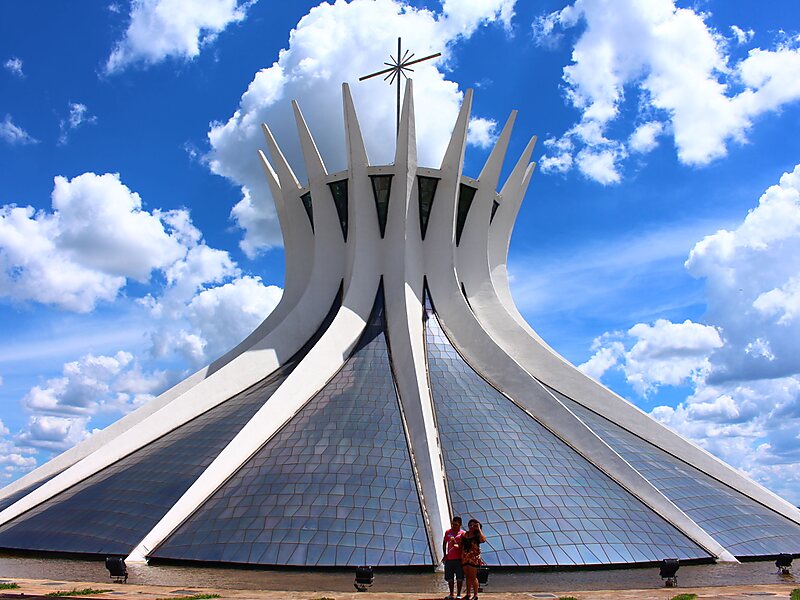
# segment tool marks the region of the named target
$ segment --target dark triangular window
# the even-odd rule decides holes
[[[500,203],[496,200],[494,200],[491,212],[490,223],[492,222],[499,207],[500,207]]]
[[[392,179],[392,175],[370,175],[377,212],[381,238],[384,237],[388,212],[388,207],[390,196],[391,185]]]
[[[458,202],[456,225],[456,245],[459,244],[468,213],[477,190],[478,189],[464,184],[460,184]]]
[[[312,234],[314,231],[313,208],[312,204],[312,200],[310,192],[306,192],[305,194],[301,195],[301,199],[309,220],[312,230]]]
[[[421,236],[424,241],[433,202],[439,179],[425,176],[418,176],[418,190],[419,208]]]
[[[347,241],[348,223],[348,180],[343,180],[329,183],[334,202],[340,222],[343,236],[345,242]]]

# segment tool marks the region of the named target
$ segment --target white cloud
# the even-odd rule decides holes
[[[22,128],[13,123],[10,115],[6,115],[4,120],[0,124],[0,139],[12,145],[18,144],[21,145],[34,144],[39,142]]]
[[[620,369],[637,394],[656,396],[661,386],[689,386],[693,392],[676,406],[657,406],[652,412],[653,416],[698,442],[710,451],[797,503],[800,499],[800,439],[800,357],[797,352],[797,341],[800,337],[800,272],[800,164],[792,172],[783,174],[778,184],[769,187],[737,227],[719,230],[694,244],[685,265],[690,274],[703,279],[707,303],[706,326],[689,321],[679,324],[660,319],[651,325],[640,323],[631,327],[625,340],[614,334],[603,335],[592,347],[593,356],[584,366],[585,371],[601,374]]]
[[[574,46],[571,63],[563,69],[567,101],[580,112],[580,121],[561,136],[574,144],[578,151],[590,151],[595,155],[621,143],[605,139],[606,132],[619,116],[620,106],[628,92],[636,95],[641,113],[656,115],[672,135],[679,160],[687,165],[704,165],[725,155],[731,142],[745,142],[755,118],[800,99],[800,49],[786,43],[770,50],[753,48],[745,59],[735,62],[730,58],[724,38],[705,23],[706,15],[687,8],[677,8],[672,0],[622,0],[610,11],[605,0],[576,0],[564,9],[540,18],[535,27],[538,36],[557,35],[557,30],[571,28],[581,23],[586,26]],[[634,131],[629,140],[631,151],[642,152],[653,148],[655,130]],[[602,183],[613,182],[608,169],[592,170],[581,169],[583,174]],[[555,164],[564,167],[569,164],[562,152]]]
[[[241,2],[237,0],[131,0],[130,22],[122,40],[116,44],[105,66],[106,73],[115,73],[135,64],[150,66],[172,57],[188,60],[198,56],[203,46],[210,44],[231,24],[245,20],[247,10],[256,0]]]
[[[732,25],[730,28],[733,35],[737,43],[741,45],[747,43],[752,40],[755,34],[753,29],[744,30],[736,25]]]
[[[59,121],[60,134],[58,142],[61,146],[68,142],[69,132],[78,128],[86,123],[93,124],[97,122],[97,117],[89,114],[87,106],[83,104],[69,102],[69,114],[67,118]]]
[[[618,365],[625,352],[624,344],[617,339],[621,335],[614,333],[608,333],[594,340],[592,347],[595,352],[587,361],[578,366],[578,369],[587,375],[598,380],[608,371]]]
[[[710,352],[724,345],[716,328],[687,320],[682,323],[672,323],[662,318],[651,325],[640,323],[631,328],[627,333],[636,340],[625,356],[624,372],[627,380],[638,393],[645,395],[662,385],[678,386],[689,381],[699,381],[705,378],[710,369]]]
[[[13,57],[7,60],[6,60],[3,66],[11,73],[20,78],[24,77],[23,66],[23,61],[17,57]]]
[[[575,159],[579,169],[585,176],[602,184],[606,185],[619,182],[621,178],[617,168],[617,163],[623,156],[620,152],[616,152],[612,150],[603,150],[596,152],[585,148],[577,154]]]
[[[304,173],[289,100],[298,99],[330,172],[344,168],[344,143],[340,82],[349,81],[357,107],[370,106],[370,111],[360,111],[359,117],[372,163],[387,163],[393,161],[395,109],[392,91],[379,79],[358,83],[358,77],[374,71],[380,66],[381,56],[396,52],[397,37],[419,57],[440,51],[447,61],[450,46],[482,26],[496,22],[507,26],[513,13],[514,2],[507,0],[484,0],[470,3],[447,1],[439,14],[412,7],[398,0],[354,0],[350,2],[322,3],[302,18],[290,35],[289,44],[273,65],[258,72],[242,96],[238,108],[227,122],[214,124],[208,134],[211,150],[207,158],[211,171],[228,178],[241,187],[243,197],[230,214],[245,232],[241,247],[251,257],[263,249],[279,244],[281,239],[272,201],[254,151],[264,145],[259,125],[264,121],[271,127],[288,158],[302,179]],[[448,140],[462,96],[456,83],[447,80],[436,67],[437,60],[414,66],[415,98],[417,109],[417,135],[421,164],[437,166]]]
[[[259,277],[245,276],[220,286],[204,290],[192,298],[187,308],[187,320],[206,342],[205,349],[207,356],[219,356],[243,339],[258,326],[280,301],[282,290],[275,286],[264,286]]]
[[[98,301],[112,301],[129,278],[145,282],[154,269],[167,269],[183,258],[189,250],[181,237],[183,233],[169,224],[181,211],[149,213],[143,210],[140,197],[121,182],[117,174],[85,173],[70,180],[56,176],[52,199],[53,212],[36,211],[31,207],[3,206],[0,210],[0,295],[19,300],[31,300],[81,312],[91,311]]]
[[[628,144],[631,151],[642,154],[649,152],[656,148],[658,144],[657,138],[664,131],[663,123],[656,121],[651,121],[638,126],[631,135]]]
[[[87,437],[89,433],[86,428],[88,418],[75,418],[41,415],[35,415],[30,418],[24,430],[15,437],[15,442],[20,445],[35,450],[44,450],[52,452],[61,452],[73,446]]]
[[[467,139],[468,143],[481,148],[490,148],[496,142],[498,134],[496,130],[497,128],[497,123],[495,120],[478,117],[470,120]]]

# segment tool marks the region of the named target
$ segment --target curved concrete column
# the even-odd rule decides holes
[[[278,167],[276,177],[271,176],[274,172],[264,158],[268,179],[276,195],[281,197],[284,206],[295,205],[291,210],[285,210],[287,239],[297,239],[303,244],[304,260],[312,264],[311,277],[303,292],[291,311],[265,335],[212,373],[199,373],[181,384],[169,400],[153,405],[155,409],[125,423],[126,427],[117,427],[113,435],[100,436],[93,450],[102,448],[102,452],[89,451],[56,476],[0,513],[0,525],[10,520],[137,450],[258,382],[273,372],[293,356],[316,332],[337,295],[344,270],[344,243],[329,232],[338,232],[339,222],[332,202],[318,202],[320,209],[315,216],[321,233],[309,237],[310,229],[307,218],[300,202],[300,187],[267,128],[264,129]],[[322,182],[326,175],[317,170],[311,180],[312,193],[316,187],[319,199],[331,194]]]
[[[535,378],[601,415],[612,415],[615,423],[758,502],[800,524],[800,510],[715,457],[656,421],[642,411],[581,372],[553,350],[528,326],[521,326],[519,314],[513,304],[502,300],[503,290],[509,295],[505,270],[495,267],[501,262],[499,248],[508,245],[498,242],[506,236],[509,214],[515,215],[527,184],[524,177],[519,178],[521,159],[504,189],[508,196],[502,198],[494,220],[490,223],[490,207],[487,202],[478,203],[477,193],[462,237],[461,258],[469,253],[469,260],[460,260],[458,274],[465,287],[471,308],[483,327],[505,352]],[[486,235],[497,225],[502,227],[496,239]],[[482,253],[494,261],[495,270],[490,262],[474,259]]]
[[[461,270],[456,271],[454,245],[449,241],[455,239],[454,225],[469,109],[467,97],[441,167],[441,179],[426,238],[425,266],[429,288],[436,312],[442,326],[453,345],[469,365],[496,389],[500,390],[540,423],[613,480],[712,555],[722,560],[735,561],[735,558],[623,459],[579,419],[551,395],[498,345],[476,319],[460,289],[460,283],[474,265],[461,263]],[[470,211],[485,213],[487,224],[491,209],[490,202],[486,206],[474,205],[481,200],[477,193]],[[502,161],[502,150],[489,156],[492,162]],[[488,271],[488,258],[473,267]],[[499,172],[498,165],[491,165],[484,170],[488,173]],[[469,244],[469,238],[461,237],[461,244]]]
[[[348,155],[348,239],[346,246],[345,290],[341,308],[324,334],[270,398],[129,555],[127,560],[141,562],[210,496],[311,399],[318,393],[343,366],[366,326],[380,282],[381,262],[378,228],[374,226],[375,217],[366,151],[349,89],[345,84],[343,89]],[[334,231],[339,229],[338,218]]]
[[[449,524],[449,514],[443,468],[427,376],[424,340],[422,305],[423,292],[422,245],[420,234],[417,180],[417,164],[412,82],[409,78],[406,85],[395,159],[385,238],[386,255],[384,273],[386,296],[387,331],[391,354],[391,362],[403,413],[407,437],[428,532],[432,555],[437,563],[441,560],[441,541]]]

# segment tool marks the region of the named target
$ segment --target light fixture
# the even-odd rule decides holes
[[[679,560],[674,558],[662,560],[660,571],[660,576],[664,581],[666,587],[677,587],[677,572],[679,569]]]
[[[358,566],[356,570],[354,585],[357,591],[361,592],[365,591],[370,587],[371,587],[374,581],[374,574],[372,566]]]
[[[127,583],[128,573],[124,558],[120,557],[107,557],[105,560],[105,566],[115,583]]]
[[[793,558],[792,554],[783,553],[778,555],[775,564],[778,568],[781,575],[789,575]]]

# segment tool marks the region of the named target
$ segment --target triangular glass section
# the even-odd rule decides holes
[[[61,469],[55,473],[29,485],[6,497],[0,500],[0,512],[9,506],[10,506],[31,492],[45,484],[45,483],[59,474],[64,469]]]
[[[494,200],[492,206],[490,220],[490,225],[493,220],[497,211],[500,206],[500,203],[496,200]]]
[[[800,526],[666,452],[554,390],[557,397],[600,437],[711,536],[738,558],[776,555],[782,553],[797,554],[800,550]]]
[[[0,548],[108,555],[127,555],[158,522],[287,377],[326,329],[337,312],[341,301],[341,292],[318,332],[297,354],[278,370],[260,382],[115,463],[0,527]]]
[[[388,214],[388,209],[391,187],[392,175],[373,175],[370,176],[374,198],[376,206],[381,237],[382,239],[385,234],[386,223]]]
[[[420,175],[417,177],[418,183],[418,196],[421,236],[424,241],[430,214],[435,197],[436,190],[439,182],[439,178],[424,176]]]
[[[348,179],[338,181],[329,183],[329,187],[331,191],[336,209],[339,219],[344,241],[347,242],[348,224]]]
[[[308,217],[311,227],[313,234],[314,230],[313,208],[311,194],[310,192],[305,192],[300,198],[302,202]]]
[[[430,565],[432,560],[388,355],[382,292],[378,294],[370,320],[358,344],[340,371],[279,431],[150,556],[159,559],[227,562],[260,565],[292,565],[314,567],[371,565],[378,566]]]
[[[431,387],[453,514],[469,515],[481,521],[488,541],[482,553],[488,564],[502,566],[562,566],[657,562],[668,556],[682,559],[711,559],[706,552],[607,476],[485,381],[466,363],[450,343],[429,306],[426,312],[426,347]]]
[[[456,245],[459,245],[461,237],[468,213],[477,190],[478,189],[461,183],[459,187],[459,191],[456,222]]]

